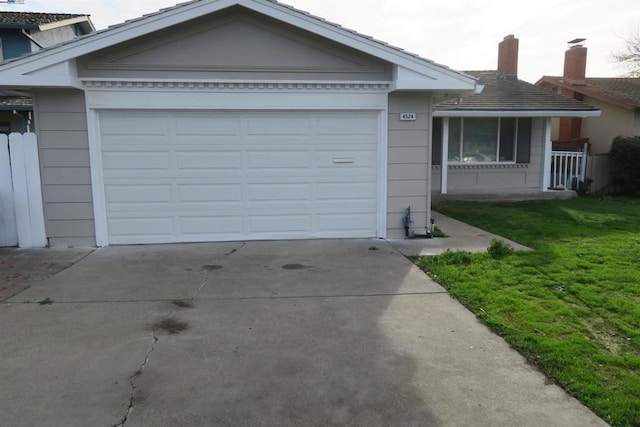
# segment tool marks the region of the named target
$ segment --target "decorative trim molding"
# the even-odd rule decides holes
[[[212,72],[259,73],[298,73],[302,74],[315,73],[329,74],[330,73],[361,73],[375,73],[379,74],[385,72],[385,68],[381,66],[321,67],[285,66],[262,66],[240,65],[223,65],[205,64],[199,65],[195,64],[189,65],[180,64],[176,65],[168,64],[131,64],[90,62],[85,66],[89,70],[105,70],[128,71],[174,71],[183,72],[187,71],[200,72]]]
[[[458,170],[466,170],[489,169],[524,169],[529,168],[529,163],[512,163],[502,164],[498,163],[482,164],[451,164],[451,162],[448,166],[449,169]]]
[[[167,90],[187,90],[200,91],[204,90],[213,91],[331,91],[388,91],[390,84],[382,83],[318,83],[266,82],[209,82],[187,81],[122,81],[100,80],[83,80],[83,87],[93,89],[115,89],[148,90],[162,89]]]

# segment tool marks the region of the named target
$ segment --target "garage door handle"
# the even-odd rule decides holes
[[[352,157],[346,157],[342,158],[333,158],[333,163],[354,163],[354,158]]]

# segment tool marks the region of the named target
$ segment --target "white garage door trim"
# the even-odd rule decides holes
[[[96,245],[100,247],[109,245],[101,143],[99,112],[114,110],[165,110],[214,111],[218,110],[295,111],[315,110],[320,111],[370,111],[378,113],[377,200],[377,238],[386,238],[387,204],[387,123],[389,86],[387,82],[264,82],[260,83],[156,80],[158,79],[127,81],[115,79],[98,81],[84,79],[89,145],[96,240]]]

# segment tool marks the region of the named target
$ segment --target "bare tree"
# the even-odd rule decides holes
[[[613,60],[622,64],[629,70],[628,75],[630,77],[640,77],[640,24],[636,24],[635,26],[630,26],[626,33],[622,38],[624,42],[624,49],[612,53]]]

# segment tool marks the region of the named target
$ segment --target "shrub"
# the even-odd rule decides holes
[[[636,196],[640,196],[640,136],[628,137],[618,136],[613,140],[610,152],[610,157],[615,165],[615,180],[620,193],[624,195]]]
[[[510,245],[505,242],[501,240],[496,239],[492,239],[490,245],[487,249],[487,251],[492,258],[496,259],[501,258],[513,252],[514,250]]]

